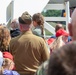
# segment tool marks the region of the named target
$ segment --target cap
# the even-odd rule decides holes
[[[13,57],[11,53],[7,52],[3,52],[3,56],[4,58],[8,58],[12,60],[13,60]]]
[[[32,21],[31,16],[27,11],[25,12],[20,16],[22,17],[19,17],[18,21],[19,19],[19,23],[25,24],[29,24],[30,25]]]
[[[56,33],[56,37],[58,37],[62,35],[67,36],[69,36],[69,32],[68,34],[64,29],[59,29]]]

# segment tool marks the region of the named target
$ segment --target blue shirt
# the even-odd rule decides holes
[[[4,70],[3,73],[3,75],[21,75],[16,71],[8,70]]]

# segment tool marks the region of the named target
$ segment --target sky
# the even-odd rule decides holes
[[[22,13],[26,11],[28,11],[32,16],[34,13],[41,12],[42,11],[48,2],[50,0],[13,0],[14,1],[13,12],[13,18],[19,18],[17,17],[21,16]],[[11,17],[10,14],[7,15],[6,13],[8,5],[9,5],[12,0],[7,0],[8,1],[4,0],[0,0],[1,5],[0,6],[0,23],[6,23],[6,19],[7,17],[6,16],[9,16],[8,19]],[[9,8],[8,13],[10,13],[11,10]]]

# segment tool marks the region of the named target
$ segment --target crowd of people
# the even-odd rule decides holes
[[[12,20],[11,24],[10,25],[11,29],[9,30],[6,26],[2,25],[0,25],[0,75],[76,75],[76,66],[75,68],[76,62],[76,49],[75,51],[76,44],[75,40],[76,40],[76,21],[76,8],[72,14],[71,18],[71,22],[69,24],[68,22],[68,27],[69,33],[68,31],[67,33],[62,24],[57,24],[55,28],[55,32],[56,34],[51,36],[50,38],[46,39],[44,36],[45,33],[44,28],[44,16],[40,13],[36,13],[32,16],[26,11],[27,12],[23,12],[21,16],[17,19]]]

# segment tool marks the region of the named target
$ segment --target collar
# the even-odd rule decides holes
[[[20,33],[23,35],[24,34],[32,34],[32,31],[30,30],[26,31]]]

